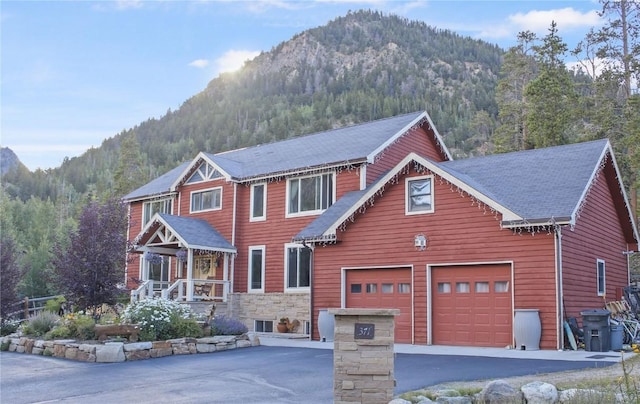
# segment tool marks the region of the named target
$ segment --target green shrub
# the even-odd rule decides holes
[[[51,330],[60,323],[60,318],[58,315],[45,310],[35,315],[30,317],[23,325],[23,332],[28,335],[37,336],[42,336]]]
[[[141,327],[139,336],[141,341],[149,341],[164,340],[183,337],[180,333],[186,331],[183,329],[176,329],[176,325],[183,327],[182,319],[193,319],[192,313],[189,307],[173,301],[161,298],[156,298],[152,299],[147,299],[133,303],[126,307],[122,316],[122,323],[137,324]]]
[[[69,338],[73,335],[72,334],[69,328],[65,325],[59,325],[54,328],[48,332],[44,335],[44,338],[48,340],[55,339],[65,339]]]
[[[10,340],[5,340],[7,341],[3,341],[0,345],[0,351],[8,351],[10,346]]]
[[[59,296],[55,298],[50,300],[49,300],[45,303],[44,310],[45,310],[49,312],[57,314],[59,313],[62,306],[66,301],[65,297],[63,296]]]
[[[173,333],[179,337],[188,337],[199,338],[203,336],[203,330],[201,325],[193,318],[186,318],[176,317],[172,322]]]
[[[69,313],[64,318],[64,323],[70,331],[72,337],[79,340],[90,340],[95,338],[95,321],[93,317],[82,313]]]

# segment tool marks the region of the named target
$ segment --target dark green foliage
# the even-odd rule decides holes
[[[21,278],[21,271],[17,263],[17,252],[12,238],[4,232],[0,236],[0,323],[3,324],[7,321],[11,313],[16,310],[15,304],[18,300],[17,291],[17,286]]]

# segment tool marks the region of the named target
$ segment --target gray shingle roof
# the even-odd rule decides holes
[[[189,165],[192,161],[187,161],[157,178],[137,189],[124,196],[123,199],[128,201],[150,196],[162,194],[170,192],[171,186],[181,174]]]
[[[240,180],[277,175],[300,170],[353,162],[360,162],[373,157],[372,154],[402,134],[413,125],[428,116],[424,111],[411,113],[298,137],[282,141],[215,154],[203,153],[233,179]],[[170,192],[171,187],[179,178],[193,161],[189,161],[128,194],[122,199],[131,200]]]
[[[522,218],[523,222],[535,223],[548,221],[552,219],[567,221],[571,219],[581,203],[604,154],[609,146],[608,139],[568,145],[452,161],[438,162],[422,159],[424,164],[447,174],[466,186],[474,193],[483,195]],[[344,196],[295,236],[293,240],[321,240],[329,238],[332,229],[339,225],[336,221],[347,213],[359,208],[367,197],[385,183],[379,179],[377,184],[373,184],[365,190],[349,193]],[[400,163],[391,173],[399,171],[405,163]]]
[[[585,192],[608,144],[607,139],[588,142],[474,158],[438,163],[437,165],[449,173],[528,221],[571,218],[582,199]]]
[[[420,118],[427,115],[422,111],[378,120],[362,124],[345,127],[298,137],[282,141],[216,154],[206,155],[232,177],[239,180],[300,170],[309,167],[319,167],[346,162],[354,162],[363,161],[384,144],[405,131]]]
[[[187,245],[188,248],[200,248],[235,252],[236,248],[230,243],[214,228],[206,221],[202,219],[158,213],[158,215],[164,223],[172,229],[174,233],[180,237]]]

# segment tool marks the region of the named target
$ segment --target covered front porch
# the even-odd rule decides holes
[[[230,267],[236,248],[230,243],[212,226],[206,220],[157,213],[135,239],[133,252],[141,255],[142,275],[139,286],[131,291],[131,302],[155,296],[185,302],[209,301],[226,302],[230,289]]]

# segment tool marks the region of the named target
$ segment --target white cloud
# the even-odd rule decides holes
[[[199,68],[204,68],[208,66],[209,65],[209,61],[205,59],[198,59],[189,63],[189,66]]]
[[[116,3],[116,9],[121,10],[134,9],[138,9],[143,7],[143,1],[141,0],[117,0]]]
[[[237,70],[243,66],[245,62],[254,58],[260,54],[260,51],[237,50],[229,50],[220,57],[215,60],[216,66],[219,73],[225,72],[229,72]]]
[[[508,21],[520,31],[528,30],[540,34],[545,34],[547,33],[552,21],[556,22],[559,31],[563,31],[587,27],[597,26],[601,24],[601,20],[596,11],[592,10],[584,13],[569,7],[567,8],[541,11],[537,10],[530,11],[526,13],[519,13],[508,16]]]

